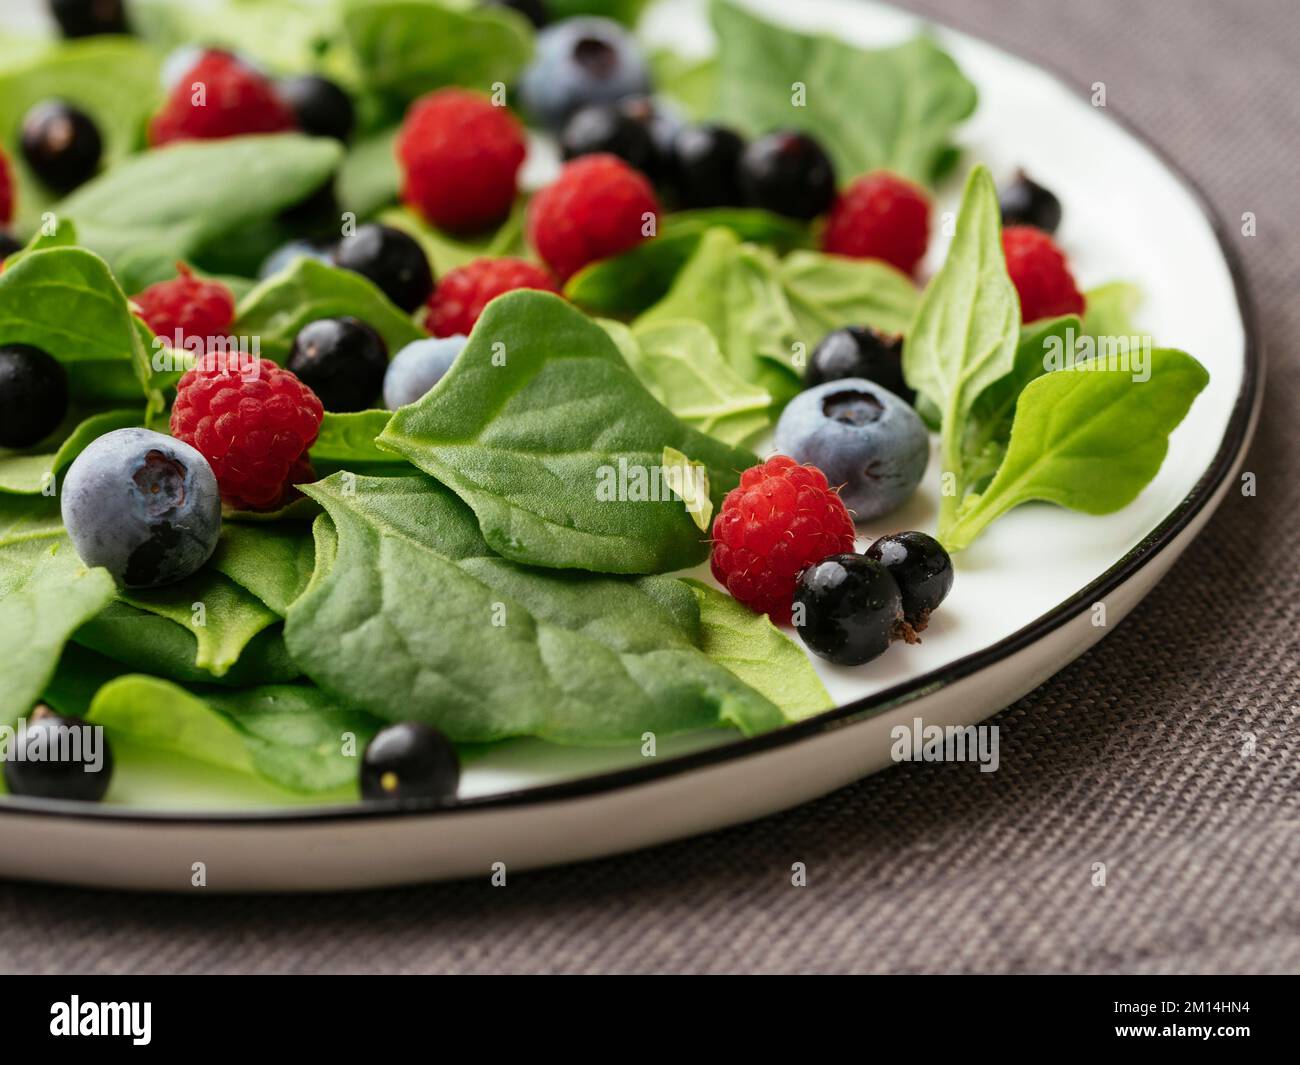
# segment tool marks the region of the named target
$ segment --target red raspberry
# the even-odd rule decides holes
[[[277,95],[269,80],[228,52],[212,50],[204,53],[198,62],[175,85],[162,108],[150,122],[150,142],[154,147],[181,140],[220,138],[247,134],[289,131],[298,128],[293,112]]]
[[[853,552],[855,543],[855,525],[839,495],[829,487],[826,476],[813,465],[798,465],[790,457],[778,455],[744,472],[739,487],[728,493],[713,526],[712,573],[734,598],[779,624],[789,624],[797,576],[805,568],[834,554]]]
[[[530,243],[561,280],[566,280],[588,263],[624,252],[644,241],[655,229],[647,230],[647,216],[658,216],[660,208],[652,187],[645,176],[614,155],[601,153],[581,157],[566,164],[557,180],[537,194],[530,205],[528,225]]]
[[[222,283],[197,279],[184,263],[177,263],[178,277],[172,280],[156,283],[132,298],[139,314],[155,335],[175,347],[185,349],[185,338],[226,338],[235,315],[235,300],[232,292]]]
[[[1064,256],[1048,234],[1033,226],[1010,226],[1003,229],[1002,240],[1008,273],[1019,295],[1023,322],[1029,322],[1044,318],[1070,314],[1082,315],[1085,305],[1084,297],[1078,289]]]
[[[823,238],[823,249],[829,253],[857,258],[871,258],[885,261],[911,276],[926,253],[929,236],[930,200],[919,187],[887,171],[879,171],[857,179],[841,193],[830,212]]]
[[[428,302],[428,313],[425,324],[434,336],[443,337],[459,334],[468,335],[487,303],[503,293],[518,289],[534,289],[556,293],[560,291],[554,279],[544,268],[522,260],[510,258],[483,258],[451,271],[442,277]]]
[[[170,421],[172,435],[196,448],[207,458],[216,475],[224,502],[237,509],[267,510],[277,508],[291,493],[292,485],[311,475],[305,454],[317,438],[324,410],[317,396],[294,375],[265,359],[246,364],[237,351],[203,360],[180,379]]]
[[[508,214],[518,194],[518,173],[527,152],[523,126],[504,108],[495,106],[484,96],[464,89],[448,88],[425,95],[409,108],[394,148],[403,172],[402,199],[435,225],[455,232],[478,231],[500,222]]]
[[[11,167],[8,159],[4,152],[0,149],[0,226],[6,226],[12,221],[14,206],[14,181]]]

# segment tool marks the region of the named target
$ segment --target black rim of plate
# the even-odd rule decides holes
[[[1090,608],[1091,604],[1120,587],[1158,556],[1209,504],[1246,448],[1261,398],[1262,363],[1256,315],[1239,255],[1227,239],[1226,230],[1203,190],[1167,152],[1120,114],[1107,107],[1108,117],[1145,147],[1191,195],[1211,229],[1229,271],[1244,332],[1244,376],[1218,452],[1186,497],[1122,559],[1078,592],[1012,635],[936,670],[886,690],[758,736],[739,739],[647,764],[437,805],[400,805],[359,800],[352,804],[298,808],[282,807],[241,811],[183,812],[121,808],[69,801],[0,796],[0,815],[41,815],[65,819],[176,826],[265,825],[289,826],[361,819],[413,819],[498,810],[581,799],[659,781],[778,749],[872,718],[995,665],[1036,642]],[[977,40],[1006,57],[1028,62],[1079,95],[1057,68],[1034,57],[1012,52],[975,34],[925,17],[925,23]]]

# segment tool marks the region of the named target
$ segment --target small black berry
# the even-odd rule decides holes
[[[902,635],[903,611],[899,588],[891,575],[879,562],[857,554],[836,554],[802,571],[796,583],[792,612],[795,627],[804,643],[820,657],[840,665],[859,665],[876,658],[886,650],[892,640]]]
[[[96,802],[103,798],[110,784],[113,770],[113,756],[101,726],[94,726],[79,718],[55,714],[44,706],[38,706],[12,743],[18,746],[5,751],[3,773],[5,784],[13,795],[41,798]]]
[[[23,249],[24,245],[10,234],[4,231],[0,231],[0,262],[2,262],[11,255]]]
[[[683,128],[673,141],[672,182],[680,206],[687,208],[703,208],[741,205],[744,201],[739,175],[740,160],[745,150],[745,141],[733,130],[715,124],[702,124]]]
[[[528,19],[534,27],[541,28],[549,22],[549,11],[545,0],[484,0],[484,6],[509,8],[516,11]]]
[[[1062,207],[1058,198],[1050,191],[1030,179],[1021,169],[1013,182],[1002,189],[1000,197],[1000,205],[1003,225],[1031,225],[1050,234],[1056,231],[1062,219]]]
[[[613,154],[644,173],[652,176],[659,167],[658,151],[649,127],[625,112],[616,104],[594,104],[578,109],[566,124],[560,139],[563,158],[567,160],[590,154],[605,153]]]
[[[384,377],[388,366],[388,353],[385,343],[372,327],[352,317],[318,319],[303,327],[296,336],[286,368],[314,391],[326,411],[340,413],[364,410],[376,405],[382,391]]]
[[[871,544],[865,553],[867,557],[878,561],[893,576],[901,594],[905,619],[915,633],[924,630],[932,613],[944,601],[953,584],[954,570],[950,556],[938,541],[926,534],[914,530],[882,536]]]
[[[66,371],[54,358],[42,349],[26,344],[11,344],[0,347],[0,447],[21,448],[35,445],[55,431],[65,418],[68,410],[68,387]]]
[[[906,385],[902,370],[902,335],[884,335],[870,328],[849,326],[829,332],[812,352],[805,375],[805,387],[811,388],[829,381],[856,378],[872,381],[911,404],[915,403],[916,393]]]
[[[301,130],[315,136],[330,137],[346,143],[350,138],[355,126],[355,113],[351,99],[341,87],[329,79],[316,75],[305,75],[286,79],[278,83],[276,90],[278,96],[292,110]]]
[[[399,229],[370,222],[358,228],[354,235],[343,238],[334,249],[333,258],[336,265],[363,275],[376,284],[395,305],[409,313],[413,312],[427,300],[434,288],[434,277],[427,257],[417,241]]]
[[[810,220],[830,209],[836,195],[836,178],[832,162],[820,145],[808,135],[795,131],[777,131],[754,141],[746,148],[740,160],[739,175],[741,188],[749,204],[778,214],[803,220]]]
[[[102,34],[124,34],[130,32],[125,15],[123,0],[50,0],[50,10],[60,27],[63,36],[70,39]]]
[[[23,155],[33,172],[44,184],[57,193],[68,193],[94,176],[102,157],[103,146],[100,134],[93,120],[84,112],[59,99],[39,102],[29,110],[23,121],[21,133],[21,147]]]
[[[363,755],[360,772],[360,790],[364,798],[374,800],[425,800],[444,801],[454,799],[459,786],[460,768],[457,750],[444,734],[429,725],[418,722],[404,722],[383,728],[370,741]]]

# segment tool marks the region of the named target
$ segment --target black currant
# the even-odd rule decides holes
[[[459,758],[455,747],[441,731],[421,722],[404,722],[383,728],[373,738],[364,751],[360,772],[360,788],[363,798],[375,800],[425,800],[446,801],[456,798],[460,774]]]
[[[1053,193],[1030,179],[1023,170],[1019,170],[1014,181],[1001,190],[1000,203],[1003,225],[1030,225],[1049,233],[1054,233],[1062,220],[1062,207],[1060,201]]]
[[[21,146],[23,155],[34,174],[49,188],[58,193],[68,193],[94,176],[102,157],[103,145],[99,131],[93,120],[84,112],[62,100],[47,100],[38,103],[28,111],[22,123]]]
[[[653,176],[659,168],[658,151],[649,126],[625,112],[618,104],[591,104],[576,111],[566,124],[560,138],[563,159],[568,160],[589,154],[606,153],[615,155],[642,172]]]
[[[892,640],[902,636],[903,609],[899,588],[890,573],[878,562],[860,555],[850,553],[834,555],[802,571],[797,581],[792,611],[795,628],[808,648],[826,660],[843,665],[859,665],[876,658],[886,650]]]
[[[123,0],[50,0],[50,9],[65,38],[78,38],[101,34],[124,34],[130,31],[126,20]]]
[[[805,374],[805,387],[811,388],[829,381],[856,378],[872,381],[913,405],[917,394],[906,385],[902,370],[902,336],[883,334],[870,328],[850,326],[831,331],[821,340],[811,354]]]
[[[94,726],[79,718],[57,715],[44,706],[38,706],[12,742],[18,748],[6,750],[3,766],[4,782],[13,795],[42,798],[96,802],[103,798],[110,784],[113,770],[113,756],[101,726]]]
[[[35,445],[55,431],[65,418],[68,410],[68,382],[64,367],[44,350],[27,344],[8,344],[0,348],[0,447],[23,448]]]
[[[303,327],[296,336],[286,367],[315,392],[325,410],[338,413],[365,410],[377,404],[388,365],[388,353],[384,341],[370,326],[352,317],[318,319]]]
[[[349,141],[355,126],[355,113],[350,96],[335,81],[316,75],[304,75],[286,79],[278,83],[276,93],[292,109],[301,131],[315,136],[328,137],[344,142]]]
[[[686,208],[702,208],[741,205],[744,201],[739,174],[740,161],[745,149],[745,141],[733,130],[715,124],[702,124],[683,128],[674,139],[671,169],[673,187],[680,205]]]
[[[361,274],[376,284],[395,305],[409,313],[413,312],[427,300],[434,287],[434,277],[427,257],[417,241],[400,230],[374,222],[358,227],[354,235],[343,238],[334,249],[333,258],[337,265]]]
[[[795,131],[778,131],[753,141],[742,154],[739,166],[740,185],[748,204],[779,214],[803,220],[811,220],[829,209],[836,195],[836,177],[832,162],[820,145],[808,135]]]
[[[881,537],[871,544],[865,553],[867,557],[878,561],[893,577],[901,595],[904,617],[915,633],[924,630],[932,613],[944,601],[953,584],[954,570],[950,556],[940,543],[929,535],[915,531],[906,531]]]

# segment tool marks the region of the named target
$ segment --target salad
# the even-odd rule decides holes
[[[11,794],[90,801],[113,797],[115,742],[219,766],[301,795],[398,803],[454,803],[464,757],[515,736],[569,745],[654,745],[656,738],[716,727],[754,736],[832,707],[809,656],[859,670],[922,639],[958,575],[962,552],[1008,509],[1033,501],[1098,515],[1126,507],[1161,468],[1170,434],[1209,379],[1192,355],[1156,345],[1131,322],[1141,293],[1122,281],[1081,292],[1055,234],[1064,210],[1056,195],[1024,173],[995,178],[955,142],[978,97],[955,61],[928,35],[877,51],[767,23],[736,0],[711,0],[717,51],[703,59],[647,48],[635,34],[640,0],[218,0],[198,7],[165,0],[50,0],[60,38],[0,38],[0,744]],[[858,523],[887,524],[938,461],[935,527],[897,530],[856,550]],[[957,212],[941,221],[937,197],[961,188]]]

